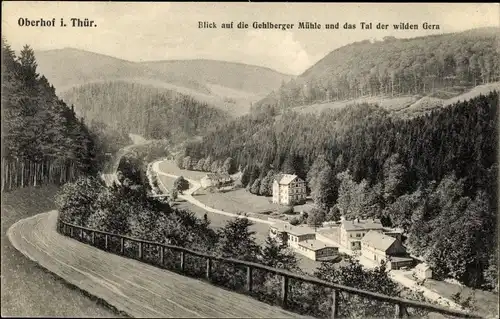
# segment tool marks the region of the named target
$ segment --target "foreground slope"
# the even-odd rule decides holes
[[[53,197],[57,190],[56,186],[46,186],[38,188],[25,188],[2,194],[1,243],[1,317],[97,317],[101,318],[118,317],[118,314],[88,297],[84,295],[80,291],[69,286],[56,276],[46,271],[36,263],[28,259],[12,246],[6,235],[8,229],[17,221],[55,208]]]
[[[18,222],[9,229],[8,236],[14,246],[31,259],[89,293],[105,300],[111,305],[133,317],[214,317],[291,318],[300,316],[260,302],[249,297],[222,289],[201,281],[180,275],[134,260],[111,254],[61,235],[55,229],[57,218],[57,211],[52,211]]]

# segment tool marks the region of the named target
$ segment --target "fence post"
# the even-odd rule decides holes
[[[142,242],[138,242],[138,258],[141,259],[142,259],[143,255]]]
[[[248,266],[246,267],[247,273],[247,289],[250,293],[252,290],[252,283],[253,285],[252,278],[252,267]]]
[[[124,254],[124,238],[122,237],[120,237],[120,252],[123,256]]]
[[[73,238],[73,226],[70,226],[70,237]]]
[[[95,233],[93,230],[91,234],[91,239],[92,245],[95,245]]]
[[[108,247],[108,236],[109,235],[105,234],[105,248],[107,251]]]
[[[158,245],[158,246],[160,250],[160,260],[161,266],[164,266],[164,249],[165,249],[162,245]]]
[[[331,318],[334,319],[339,317],[339,293],[337,289],[334,289],[332,295],[332,301]]]
[[[282,282],[281,297],[282,307],[285,308],[286,308],[287,304],[288,290],[289,282],[289,278],[285,275],[283,275],[282,278]]]
[[[183,271],[184,273],[185,267],[185,255],[184,251],[181,251],[180,254],[180,265],[181,271]]]
[[[206,261],[206,279],[209,280],[210,280],[211,272],[212,263],[211,258],[208,257]]]
[[[396,303],[395,306],[395,318],[403,318],[405,310],[404,307],[404,305],[400,303]]]
[[[84,229],[80,228],[80,238],[83,242],[83,230]]]

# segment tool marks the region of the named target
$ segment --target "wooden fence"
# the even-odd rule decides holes
[[[163,267],[165,263],[165,249],[177,252],[179,257],[180,271],[184,274],[186,267],[186,256],[191,255],[205,259],[204,277],[210,282],[213,274],[212,266],[214,261],[222,262],[246,268],[246,291],[252,292],[253,284],[252,272],[256,269],[281,276],[281,292],[280,299],[282,308],[286,308],[289,301],[289,285],[290,279],[332,289],[332,297],[331,318],[338,318],[340,308],[339,297],[340,291],[370,299],[388,303],[394,305],[394,318],[402,318],[406,316],[408,307],[460,318],[480,318],[482,316],[472,313],[454,310],[431,304],[385,295],[325,281],[310,276],[306,276],[279,269],[266,266],[256,263],[215,256],[201,252],[173,245],[158,243],[92,229],[68,223],[58,220],[57,227],[58,232],[72,238],[95,246],[99,237],[104,240],[104,250],[112,253],[111,244],[111,238],[119,239],[119,244],[115,245],[121,255],[125,255],[126,243],[137,243],[137,249],[136,258],[154,265]],[[159,253],[157,262],[146,261],[144,257],[145,246],[156,247]]]
[[[1,190],[5,191],[32,186],[38,186],[44,184],[63,184],[67,182],[74,181],[78,176],[78,169],[73,161],[66,161],[64,162],[51,159],[37,162],[29,161],[31,160],[10,159],[2,157],[1,160]]]

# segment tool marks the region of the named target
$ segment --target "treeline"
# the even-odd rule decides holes
[[[169,139],[173,141],[181,141],[204,133],[218,123],[226,121],[226,114],[222,111],[211,107],[206,103],[200,102],[188,96],[166,89],[121,81],[110,81],[108,82],[85,84],[64,93],[64,99],[77,106],[77,110],[88,122],[97,119],[106,123],[111,129],[121,132],[134,132],[150,139]]]
[[[106,188],[98,178],[80,178],[74,183],[67,183],[56,197],[61,219],[66,222],[104,231],[156,242],[175,245],[201,251],[218,256],[259,263],[272,267],[288,270],[301,274],[296,257],[292,251],[284,245],[280,245],[268,237],[264,245],[260,247],[256,242],[254,232],[250,230],[251,222],[245,218],[235,218],[222,227],[216,230],[210,227],[210,219],[200,219],[190,212],[173,208],[164,202],[148,197],[145,189],[139,185],[125,185]],[[339,265],[324,262],[313,275],[328,281],[395,296],[425,300],[422,296],[413,293],[394,283],[387,275],[384,266],[371,270],[366,270],[356,261],[348,258]],[[331,291],[293,280],[290,283],[290,301],[288,305],[291,310],[321,318],[331,317]],[[350,317],[380,317],[393,316],[395,306],[347,294],[342,294],[341,316]],[[254,268],[252,296],[272,304],[279,304],[281,288],[281,278]],[[228,264],[214,261],[212,265],[212,283],[237,291],[244,290],[246,283],[246,271]],[[189,275],[203,277],[206,265],[206,260],[187,255],[185,272]],[[178,254],[167,249],[164,254],[166,269],[178,269]],[[144,247],[143,259],[147,261],[157,260],[159,255],[157,248],[148,245]],[[133,247],[134,243],[126,242],[124,254],[135,259],[137,252],[137,246]],[[421,311],[410,310],[411,315],[424,315]],[[118,247],[111,238],[110,247]]]
[[[495,288],[497,281],[484,271],[497,261],[494,257],[497,202],[496,128],[498,92],[493,93],[433,111],[427,115],[409,120],[395,118],[376,106],[364,104],[338,110],[325,111],[320,115],[287,112],[276,118],[272,117],[272,110],[246,116],[222,126],[219,130],[188,146],[184,155],[198,158],[210,156],[213,160],[233,157],[236,165],[249,172],[248,183],[262,182],[271,171],[296,174],[306,182],[317,207],[335,217],[337,209],[348,218],[363,217],[375,217],[383,219],[385,223],[404,228],[408,235],[408,243],[410,250],[427,258],[438,276],[451,276],[470,286]],[[474,252],[472,247],[481,247],[481,253]]]
[[[217,173],[221,173],[234,174],[237,170],[233,158],[229,157],[224,160],[213,160],[210,155],[206,158],[202,158],[198,159],[190,156],[183,156],[181,153],[176,159],[176,163],[179,168],[188,170],[208,172]]]
[[[270,106],[277,110],[301,105],[371,96],[390,96],[420,94],[426,95],[438,90],[463,92],[467,88],[500,80],[500,56],[497,49],[499,28],[484,28],[459,33],[420,37],[411,39],[397,39],[393,37],[385,37],[383,41],[371,42],[367,40],[350,44],[333,51],[297,78],[285,83],[276,91],[256,104],[254,109]]]
[[[2,178],[2,189],[27,186],[49,181],[57,181],[64,182],[82,174],[94,174],[100,169],[102,156],[101,150],[95,144],[96,137],[88,128],[83,121],[78,119],[73,109],[69,107],[56,96],[54,87],[50,84],[44,76],[37,73],[37,64],[34,52],[29,46],[24,46],[18,57],[2,37]]]

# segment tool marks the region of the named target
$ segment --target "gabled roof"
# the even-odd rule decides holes
[[[290,234],[295,236],[299,236],[309,234],[315,234],[315,232],[312,228],[305,226],[294,226],[289,223],[285,222],[275,222],[270,226],[280,232],[286,232]]]
[[[380,250],[385,252],[393,245],[396,240],[395,238],[387,235],[385,235],[376,231],[371,230],[365,235],[361,241],[362,245],[368,245],[375,248],[375,249]]]
[[[416,270],[425,271],[431,269],[431,268],[428,264],[424,263],[422,263],[418,264],[415,268]]]
[[[287,185],[291,183],[293,181],[298,178],[298,176],[294,174],[278,174],[277,176],[276,174],[275,181],[276,181],[281,185]]]
[[[367,219],[365,220],[354,220],[350,221],[348,220],[344,220],[341,222],[342,226],[346,231],[361,230],[376,230],[383,229],[383,227],[379,219]]]

